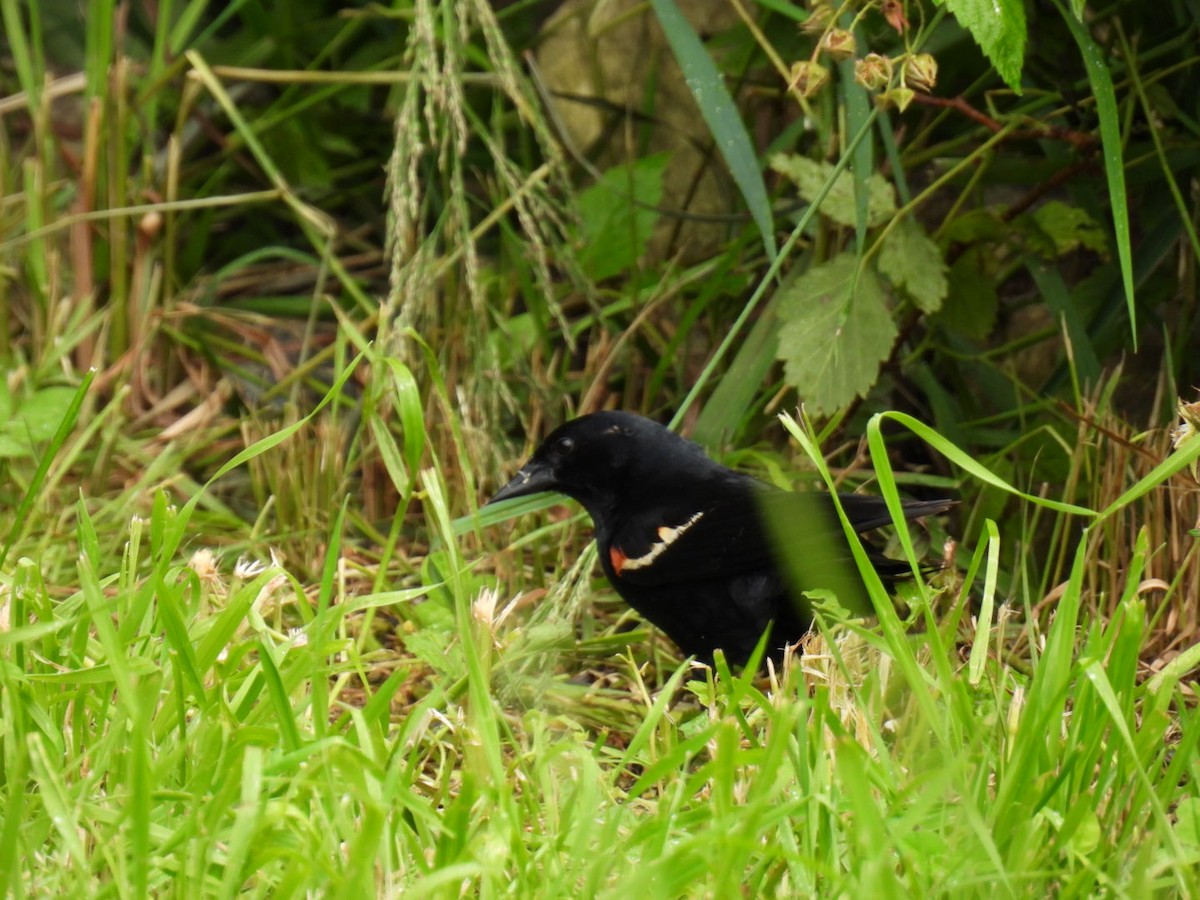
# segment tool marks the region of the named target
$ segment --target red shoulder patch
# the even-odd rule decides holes
[[[611,564],[615,573],[619,576],[628,558],[616,545],[610,547],[609,555]]]

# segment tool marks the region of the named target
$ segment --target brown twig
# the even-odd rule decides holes
[[[1007,136],[1007,140],[1025,140],[1049,138],[1064,141],[1080,150],[1091,149],[1099,140],[1093,134],[1047,125],[1037,127],[1011,131]],[[940,108],[952,109],[993,132],[1000,132],[1005,128],[1004,124],[973,107],[961,96],[947,98],[918,93],[913,96],[913,102],[923,105]]]

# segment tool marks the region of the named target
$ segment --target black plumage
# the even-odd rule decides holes
[[[798,641],[812,624],[802,592],[815,589],[832,590],[847,608],[869,608],[865,592],[829,494],[786,492],[714,462],[696,445],[641,415],[612,411],[584,416],[566,423],[550,434],[516,475],[489,502],[549,491],[562,493],[581,503],[593,520],[601,564],[610,583],[634,609],[665,632],[683,652],[709,662],[718,647],[734,665],[744,664],[769,625],[772,629],[766,655],[778,661],[786,645]],[[884,501],[877,497],[844,493],[839,498],[856,532],[862,534],[892,522]],[[863,547],[885,582],[908,574],[908,564],[888,558],[864,540]],[[904,515],[910,519],[945,511],[954,501],[905,502]]]

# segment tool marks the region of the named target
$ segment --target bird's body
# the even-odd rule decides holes
[[[864,601],[864,589],[829,495],[785,492],[714,462],[695,444],[644,417],[622,412],[601,412],[569,421],[548,436],[518,473],[490,502],[553,490],[580,501],[593,520],[601,564],[610,583],[634,609],[665,632],[686,653],[708,662],[719,647],[733,664],[744,664],[769,625],[772,629],[767,655],[779,660],[785,646],[803,637],[811,621],[800,594],[807,589],[833,590],[847,607]],[[858,495],[839,495],[854,530],[864,533],[892,521],[881,498]],[[888,559],[868,545],[864,545],[881,576],[889,580],[908,572],[907,564]],[[953,501],[905,504],[908,519],[943,511]]]

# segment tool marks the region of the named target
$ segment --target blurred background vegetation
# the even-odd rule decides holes
[[[659,893],[933,896],[946,893],[1193,895],[1200,848],[1194,677],[1200,636],[1200,397],[1200,8],[1191,0],[1150,3],[1022,0],[648,0],[338,3],[321,0],[0,0],[0,870],[13,893],[259,892],[370,895],[421,885],[424,893]],[[812,636],[807,657],[762,691],[747,678],[695,676],[594,577],[587,522],[552,498],[497,512],[479,506],[545,432],[569,416],[613,406],[671,421],[723,460],[787,487],[820,487],[821,458],[839,487],[889,490],[873,473],[894,466],[902,492],[964,501],[924,536],[926,559],[947,561],[931,592],[914,578],[905,619]],[[777,418],[802,407],[817,440],[812,453]]]
[[[868,415],[883,408],[910,412],[1018,487],[1098,509],[1165,456],[1177,403],[1200,384],[1200,315],[1197,308],[1198,24],[1193,4],[1012,4],[989,26],[965,3],[954,17],[938,4],[757,2],[360,4],[232,2],[33,4],[4,0],[0,349],[8,374],[0,399],[0,502],[14,509],[83,372],[98,371],[83,413],[90,441],[53,468],[60,491],[129,500],[97,507],[123,519],[162,489],[185,498],[239,448],[306,413],[356,352],[368,353],[335,403],[291,440],[224,481],[203,502],[217,541],[241,550],[263,535],[301,571],[317,572],[336,512],[347,495],[347,536],[371,585],[411,583],[428,557],[416,475],[426,465],[444,471],[454,514],[468,514],[538,436],[569,415],[615,406],[675,420],[710,449],[784,482],[809,480],[772,417],[803,402],[841,479],[856,485],[866,476],[858,442]],[[1044,596],[1061,580],[1079,525],[1026,516],[1008,495],[960,479],[940,455],[898,435],[891,448],[912,492],[958,490],[968,501],[954,530],[969,544],[991,517],[1007,539],[1006,587],[1030,579]],[[1113,545],[1128,548],[1142,526],[1164,550],[1150,562],[1174,621],[1196,629],[1197,566],[1195,485],[1182,480],[1126,511]],[[69,510],[21,538],[64,553],[75,527]],[[1111,597],[1121,559],[1097,559],[1095,603]],[[498,549],[507,535],[492,530],[467,536],[471,553]]]

